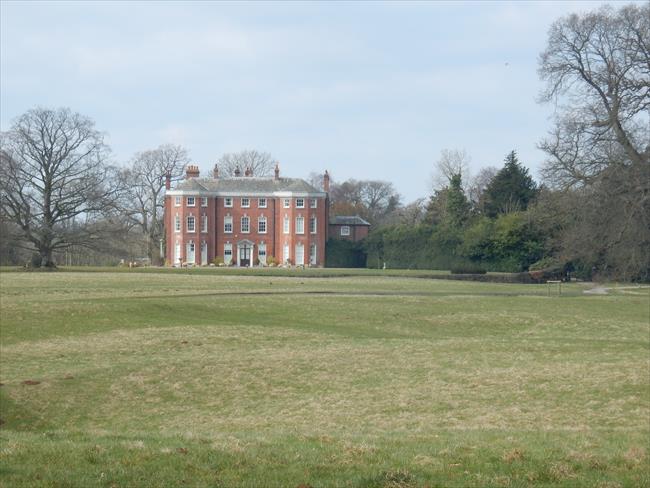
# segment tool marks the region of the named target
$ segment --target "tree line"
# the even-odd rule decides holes
[[[406,204],[390,182],[366,180],[333,181],[330,189],[331,215],[359,215],[372,223],[372,231],[364,246],[368,266],[485,269],[499,271],[517,271],[537,268],[569,270],[585,277],[597,276],[630,280],[650,280],[650,113],[650,7],[646,4],[601,9],[558,19],[549,29],[548,42],[539,59],[539,76],[546,84],[539,101],[554,106],[553,126],[538,145],[547,155],[539,183],[534,181],[514,150],[508,152],[501,167],[487,167],[471,178],[468,154],[461,150],[444,150],[437,161],[431,195]],[[7,264],[30,263],[45,268],[61,264],[114,264],[117,259],[148,258],[152,264],[160,264],[160,247],[165,245],[162,218],[165,178],[180,179],[189,158],[186,147],[166,145],[136,153],[124,168],[113,164],[102,134],[91,119],[67,109],[38,108],[19,116],[8,130],[0,134],[0,263]],[[217,162],[221,176],[233,174],[237,168],[251,168],[256,175],[270,174],[276,162],[269,153],[251,150],[223,155]],[[313,186],[322,187],[322,175],[309,175]]]

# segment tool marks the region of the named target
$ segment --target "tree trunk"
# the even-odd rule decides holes
[[[47,246],[40,246],[39,253],[41,257],[41,268],[47,268],[49,269],[56,268],[56,265],[54,261],[52,256],[53,252],[51,247]]]

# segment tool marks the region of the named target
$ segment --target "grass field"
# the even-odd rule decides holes
[[[194,270],[176,273],[126,272],[1,273],[0,278],[0,486],[115,487],[133,486],[296,487],[379,487],[490,486],[641,487],[650,485],[650,334],[648,289],[621,288],[604,295],[584,295],[584,285],[566,285],[561,296],[547,296],[546,286],[458,282],[364,272],[358,276],[343,272],[324,275],[252,275]]]

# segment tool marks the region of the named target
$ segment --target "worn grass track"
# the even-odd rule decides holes
[[[650,439],[650,339],[648,289],[612,291],[609,295],[587,296],[580,285],[569,285],[561,297],[546,297],[546,286],[476,283],[367,275],[331,277],[247,276],[201,273],[59,273],[2,273],[0,277],[0,486],[309,486],[392,487],[441,486],[645,486],[650,483],[647,445]]]

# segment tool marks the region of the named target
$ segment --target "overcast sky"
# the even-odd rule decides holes
[[[135,152],[167,143],[183,144],[204,173],[222,153],[248,148],[268,151],[281,162],[282,175],[300,177],[328,168],[334,179],[380,179],[392,181],[407,202],[428,195],[433,166],[443,148],[465,149],[471,155],[473,172],[484,166],[501,166],[504,155],[514,148],[535,177],[545,155],[535,147],[549,128],[553,107],[535,103],[541,86],[536,73],[538,54],[544,49],[548,28],[557,17],[596,8],[604,2],[305,3],[113,2],[1,2],[0,127],[6,131],[14,118],[34,106],[69,107],[94,119],[98,129],[105,132],[116,163],[125,164]]]

